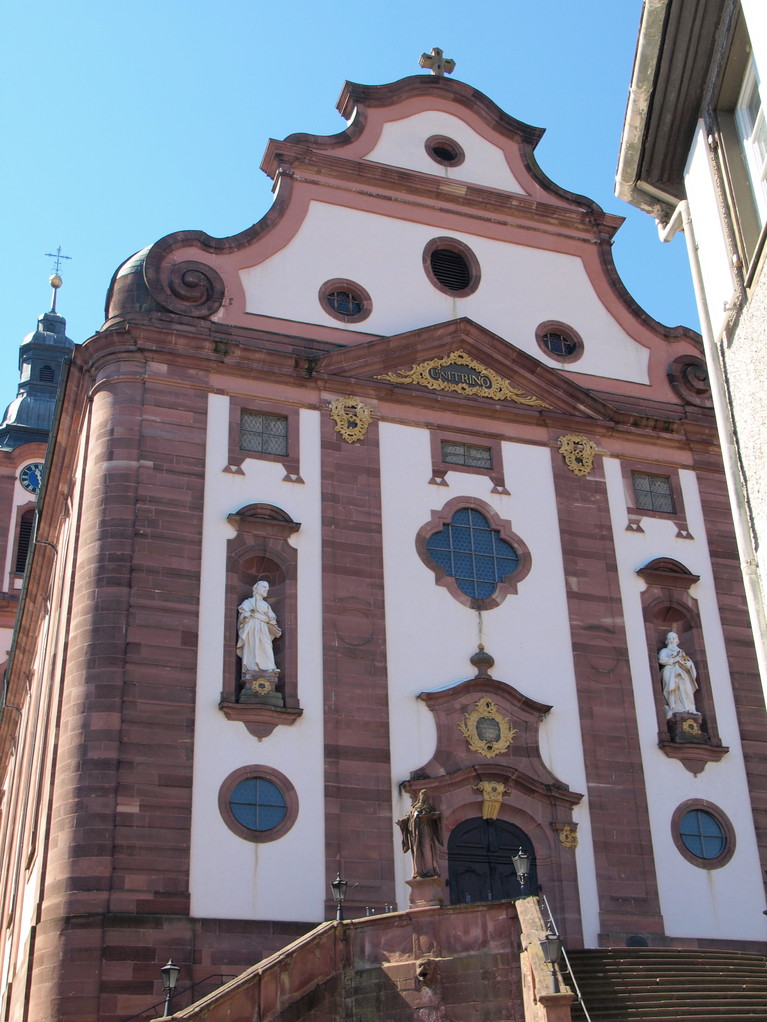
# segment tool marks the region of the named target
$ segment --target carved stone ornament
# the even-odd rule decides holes
[[[253,693],[260,696],[264,696],[267,695],[273,691],[273,686],[269,680],[264,677],[258,677],[250,682],[250,687]]]
[[[353,443],[364,438],[372,420],[372,409],[355,397],[347,396],[333,401],[330,406],[330,415],[335,424],[336,431],[349,443]]]
[[[561,829],[559,833],[559,840],[563,847],[572,849],[576,849],[578,846],[578,838],[576,830],[568,824],[565,824]]]
[[[592,468],[597,446],[583,434],[565,434],[558,438],[559,450],[563,457],[567,466],[572,473],[578,476],[587,476]]]
[[[517,732],[512,726],[509,720],[499,712],[494,702],[488,696],[478,699],[475,709],[470,713],[464,714],[464,719],[458,724],[471,750],[489,759],[505,752],[511,744]]]
[[[500,781],[488,780],[484,780],[475,785],[473,789],[481,791],[483,798],[482,817],[484,820],[491,819],[497,819],[504,794],[508,793],[511,789]]]
[[[400,370],[378,375],[376,379],[397,384],[415,384],[432,390],[447,391],[490,398],[494,400],[507,400],[524,405],[542,408],[551,408],[548,404],[536,397],[511,386],[509,382],[472,358],[461,349],[457,349],[446,356],[413,365],[409,370]]]

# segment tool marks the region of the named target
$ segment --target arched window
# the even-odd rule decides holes
[[[50,383],[54,382],[55,376],[53,367],[50,365],[45,365],[40,368],[38,377],[40,382],[45,382]]]

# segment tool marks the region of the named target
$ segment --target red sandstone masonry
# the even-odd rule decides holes
[[[552,452],[553,462],[583,743],[600,910],[600,927],[604,940],[638,932],[651,938],[663,934],[640,750],[635,725],[635,712],[617,568],[612,546],[608,501],[601,458],[587,477],[574,476],[558,453]],[[593,651],[608,638],[619,660],[615,671],[600,674],[594,668]]]
[[[91,440],[85,468],[89,494],[83,510],[79,556],[75,569],[75,603],[62,723],[45,907],[37,944],[30,1010],[46,1018],[55,1002],[58,1019],[115,1018],[103,998],[110,998],[110,975],[132,968],[131,959],[114,952],[98,921],[112,908],[185,917],[188,912],[188,863],[196,639],[206,411],[206,394],[194,389],[183,395],[184,415],[159,429],[158,425],[170,400],[168,385],[144,384],[141,365],[134,365],[134,379],[114,381],[94,395]],[[81,968],[83,934],[96,926],[96,942],[112,965],[104,968],[101,982],[95,968]],[[192,924],[184,919],[179,946],[192,946]],[[154,976],[143,991],[126,982],[123,993],[152,995]],[[162,618],[152,612],[158,591],[166,596]],[[127,798],[138,804],[140,812],[123,812],[120,807]],[[179,593],[169,602],[168,590]]]
[[[340,860],[346,880],[359,885],[351,896],[348,916],[367,905],[394,903],[393,826],[391,806],[387,669],[386,671],[378,427],[373,423],[363,441],[350,445],[337,434],[328,415],[322,418],[323,498],[323,580],[325,723],[326,860],[328,881],[334,879]],[[356,611],[367,615],[371,637],[365,645],[346,645],[338,617],[352,599]]]
[[[130,586],[130,553],[133,538],[141,408],[143,403],[142,366],[138,363],[123,365],[125,377],[93,397],[90,442],[84,473],[92,499],[83,503],[78,564],[75,569],[74,604],[52,811],[52,834],[49,848],[45,896],[37,939],[29,1008],[29,1018],[98,1019],[99,969],[76,967],[85,947],[104,944],[99,918],[108,907],[114,833],[114,815],[110,808],[117,790],[119,758],[120,680],[125,654],[125,628]],[[73,929],[62,922],[65,917],[90,916],[88,928]],[[110,489],[112,463],[119,463],[120,493]],[[101,507],[110,507],[110,528],[102,526]],[[94,729],[94,715],[98,713],[100,727]]]

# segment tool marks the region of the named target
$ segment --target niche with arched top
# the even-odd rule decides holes
[[[708,761],[720,759],[728,750],[722,744],[719,733],[698,603],[691,590],[700,578],[678,561],[668,557],[655,559],[639,568],[637,572],[648,585],[641,598],[658,728],[658,743],[662,750],[672,758],[680,759],[691,772],[699,773]],[[667,716],[658,654],[664,648],[669,631],[678,634],[678,645],[694,663],[696,670],[695,710],[701,715],[697,732],[695,720],[685,724],[683,729],[676,729],[674,719]]]
[[[292,723],[301,712],[298,696],[297,675],[297,602],[296,595],[297,553],[287,539],[301,527],[284,510],[270,504],[250,504],[228,516],[228,521],[238,532],[227,544],[226,605],[226,624],[223,657],[223,681],[221,695],[221,707],[230,719],[242,720],[254,735],[265,738],[277,723]],[[282,635],[274,640],[273,648],[279,675],[275,687],[279,700],[265,698],[262,706],[252,703],[246,705],[240,701],[241,660],[236,651],[238,634],[237,625],[239,605],[252,594],[253,585],[261,579],[269,583],[268,603],[274,610]]]

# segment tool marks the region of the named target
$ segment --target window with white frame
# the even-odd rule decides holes
[[[761,96],[759,76],[752,57],[748,63],[735,110],[735,121],[753,191],[760,222],[764,224],[767,219],[767,124]]]

